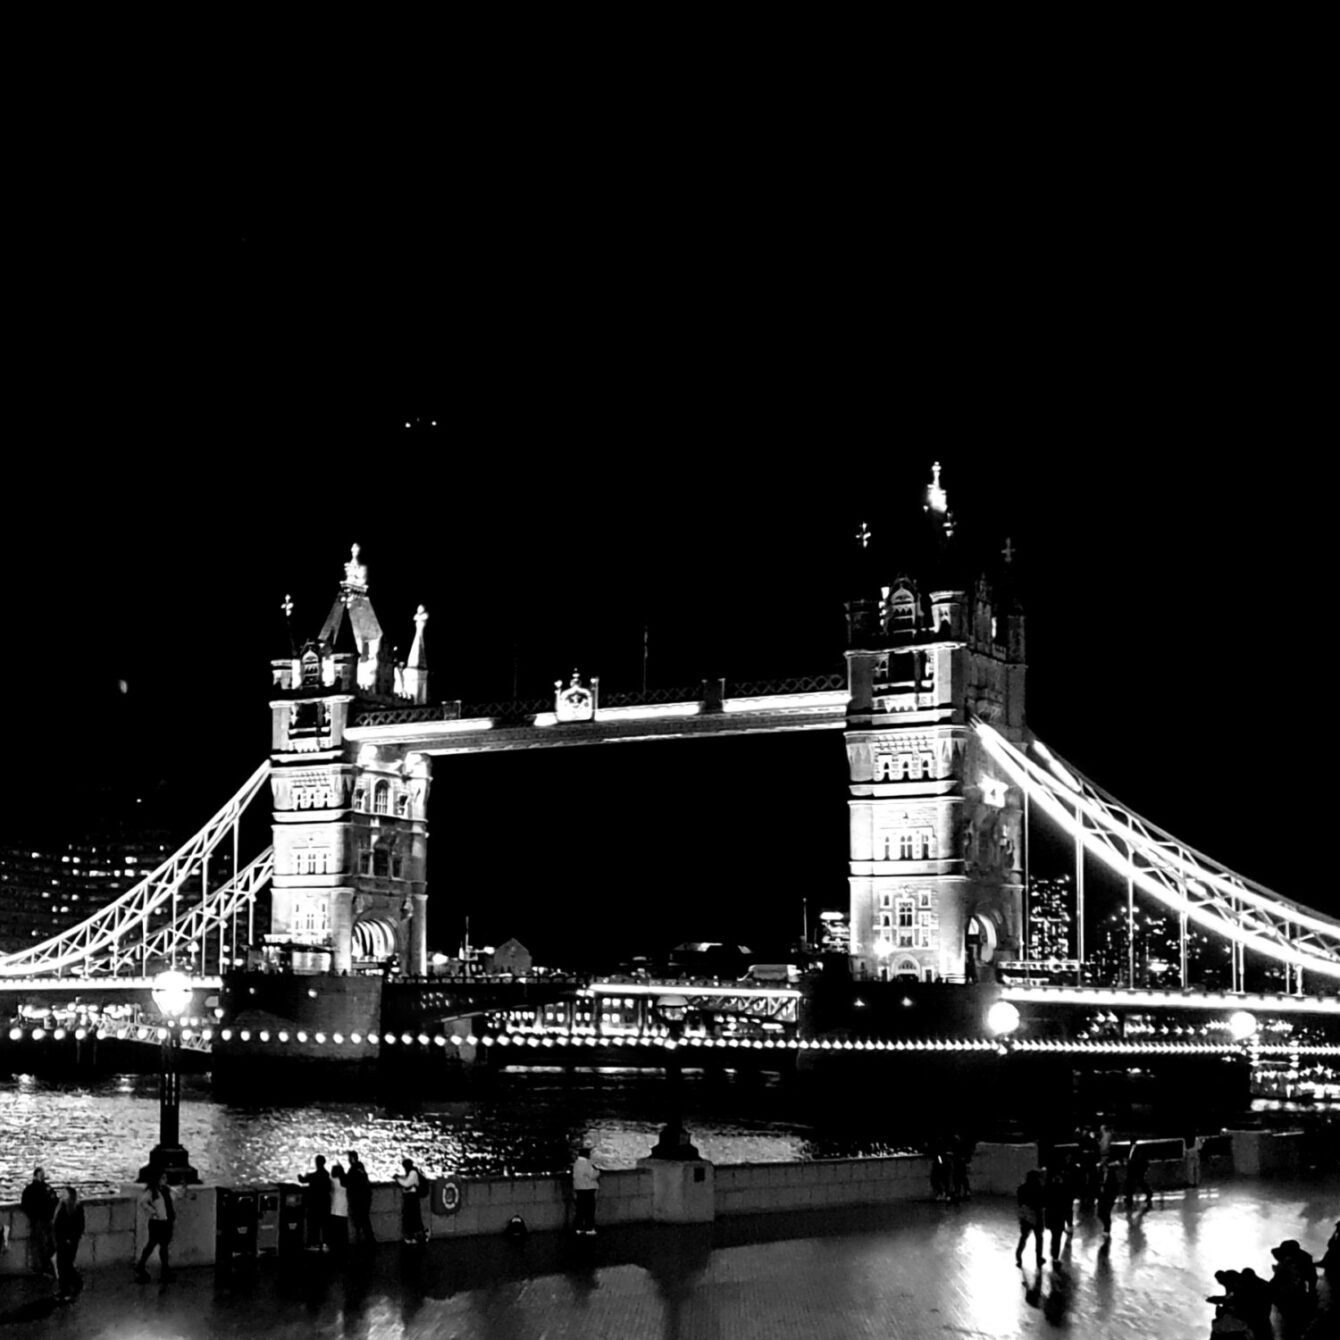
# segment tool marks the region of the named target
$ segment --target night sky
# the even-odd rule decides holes
[[[1183,152],[1135,122],[1050,132],[1021,153],[1002,138],[974,141],[968,161],[885,146],[898,172],[859,170],[862,151],[805,137],[750,146],[662,125],[631,156],[613,131],[566,144],[539,130],[500,155],[449,129],[437,169],[404,173],[371,132],[329,137],[310,126],[267,137],[216,125],[189,155],[169,131],[124,143],[96,127],[58,168],[38,155],[26,167],[12,277],[11,328],[21,334],[5,460],[7,839],[85,821],[90,809],[143,790],[188,833],[266,754],[266,680],[281,598],[291,592],[300,629],[317,631],[357,540],[383,627],[405,649],[416,603],[425,603],[436,697],[539,697],[576,666],[612,691],[638,687],[646,623],[653,686],[840,670],[852,534],[866,520],[895,576],[899,546],[936,458],[964,537],[987,555],[1013,539],[1029,609],[1029,718],[1038,735],[1110,791],[1181,838],[1289,895],[1335,913],[1340,902],[1304,837],[1326,730],[1332,425],[1311,281],[1322,239],[1310,178],[1251,136]],[[814,909],[845,904],[845,772],[839,737],[828,735],[450,760],[438,766],[431,812],[435,947],[453,948],[467,908],[478,940],[516,935],[554,953],[593,943],[653,951],[685,937],[760,943],[799,931],[803,892]]]

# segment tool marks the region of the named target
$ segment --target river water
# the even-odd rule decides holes
[[[555,1173],[569,1168],[577,1140],[587,1137],[602,1168],[630,1167],[649,1152],[665,1119],[663,1079],[659,1071],[608,1069],[575,1074],[537,1069],[504,1074],[486,1096],[458,1102],[428,1102],[411,1112],[396,1112],[370,1102],[315,1102],[302,1106],[225,1105],[212,1100],[207,1080],[185,1077],[180,1120],[181,1138],[204,1181],[236,1184],[291,1180],[321,1152],[332,1162],[357,1148],[374,1179],[389,1180],[406,1153],[433,1174]],[[38,1162],[57,1184],[72,1182],[89,1194],[111,1190],[133,1179],[158,1138],[157,1080],[150,1076],[120,1076],[85,1087],[22,1076],[0,1084],[0,1199],[16,1199]],[[827,1156],[890,1153],[917,1147],[915,1139],[868,1112],[815,1109],[773,1079],[754,1077],[744,1084],[685,1081],[685,1121],[702,1155],[719,1164],[795,1161]]]

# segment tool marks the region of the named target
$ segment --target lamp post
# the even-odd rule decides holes
[[[176,1057],[179,1045],[178,1020],[192,1001],[192,989],[189,978],[174,969],[160,973],[154,980],[152,997],[164,1019],[160,1060],[160,1126],[159,1143],[151,1152],[148,1164],[140,1170],[139,1181],[146,1182],[157,1171],[168,1184],[179,1185],[200,1182],[199,1174],[190,1164],[187,1152],[179,1140],[180,1076]]]
[[[667,1025],[668,1036],[665,1043],[669,1104],[669,1119],[649,1157],[667,1159],[698,1159],[698,1151],[689,1141],[683,1127],[682,1076],[681,1058],[679,1054],[688,1002],[680,995],[668,995],[658,998],[657,1012]]]

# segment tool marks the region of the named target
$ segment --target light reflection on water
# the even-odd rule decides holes
[[[206,1082],[185,1080],[180,1119],[181,1138],[204,1181],[229,1184],[291,1180],[321,1152],[332,1162],[356,1147],[375,1181],[389,1179],[406,1153],[434,1174],[554,1173],[568,1169],[576,1142],[584,1135],[594,1144],[596,1163],[605,1168],[631,1167],[651,1150],[664,1119],[664,1092],[657,1073],[604,1071],[567,1076],[538,1072],[508,1075],[491,1095],[466,1101],[426,1103],[414,1113],[393,1113],[370,1102],[315,1102],[301,1107],[230,1106],[212,1102]],[[39,1161],[55,1183],[73,1182],[89,1193],[109,1191],[134,1178],[158,1138],[157,1080],[152,1077],[122,1076],[84,1087],[23,1077],[0,1085],[0,1199],[16,1199]],[[778,1091],[762,1086],[707,1091],[688,1084],[686,1122],[701,1153],[716,1163],[787,1162],[828,1155],[893,1152],[901,1146],[886,1139],[814,1128]]]

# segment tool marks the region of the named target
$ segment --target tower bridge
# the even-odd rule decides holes
[[[1180,1009],[1220,1009],[1190,991],[1186,945],[1193,925],[1231,947],[1231,998],[1244,1000],[1246,951],[1280,963],[1287,974],[1284,1011],[1335,1014],[1340,980],[1340,922],[1239,876],[1118,803],[1031,734],[1025,717],[1025,616],[1015,587],[1011,545],[989,574],[966,567],[937,467],[925,498],[921,567],[878,571],[866,526],[857,535],[858,574],[847,608],[846,673],[764,683],[715,680],[639,694],[603,694],[598,677],[564,676],[544,701],[479,703],[432,699],[425,608],[416,611],[409,655],[397,661],[371,602],[368,571],[356,544],[319,631],[300,639],[286,597],[271,664],[271,754],[199,833],[125,894],[71,930],[0,960],[0,992],[111,988],[172,964],[204,984],[263,964],[253,995],[289,983],[265,1009],[350,994],[357,979],[426,976],[430,904],[428,861],[428,802],[433,773],[454,755],[811,731],[840,732],[848,764],[850,964],[857,981],[899,980],[924,984],[998,980],[1018,1000],[1035,988],[1011,977],[1010,966],[1025,960],[1030,821],[1038,813],[1073,839],[1076,854],[1078,978],[1086,959],[1083,906],[1085,862],[1094,861],[1126,884],[1129,914],[1139,899],[1176,915],[1181,935]],[[263,793],[269,796],[273,844],[244,865],[238,848],[241,818]],[[763,1010],[775,993],[742,985],[727,990],[742,1011]],[[235,853],[228,879],[210,881],[210,858],[223,842]],[[1127,981],[1102,999],[1139,1006],[1133,958]],[[256,913],[268,891],[268,923]],[[450,866],[450,844],[434,864]]]

